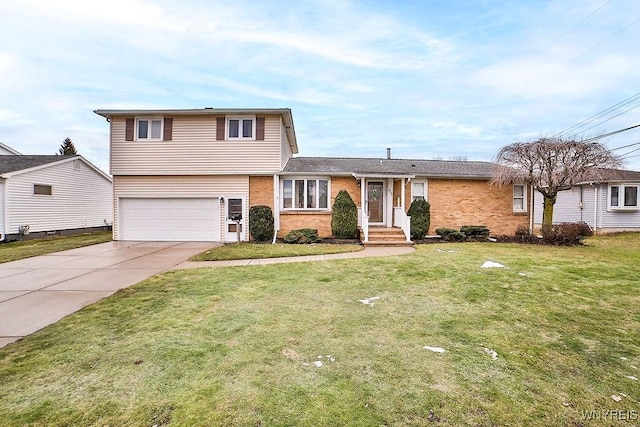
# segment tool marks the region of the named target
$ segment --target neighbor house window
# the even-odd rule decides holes
[[[254,118],[243,117],[239,118],[228,118],[228,139],[253,139],[255,134],[255,122]]]
[[[48,196],[52,195],[52,186],[50,185],[46,185],[34,184],[33,189],[33,194],[36,195],[46,195]]]
[[[284,179],[282,186],[283,209],[328,209],[329,187],[329,181],[326,179]]]
[[[137,131],[136,135],[138,140],[162,140],[162,131],[163,119],[137,119]]]
[[[427,200],[426,189],[426,182],[422,181],[412,181],[411,194],[411,198],[412,202],[416,200]]]
[[[611,185],[609,188],[609,208],[614,210],[617,209],[639,209],[638,196],[640,184],[621,184],[619,185]]]
[[[527,212],[526,191],[526,185],[517,184],[513,186],[513,212]]]

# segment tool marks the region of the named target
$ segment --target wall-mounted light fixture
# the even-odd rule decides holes
[[[220,203],[224,203],[224,197],[220,197]]]

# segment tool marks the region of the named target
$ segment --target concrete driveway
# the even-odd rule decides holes
[[[216,245],[210,242],[121,242],[106,243],[0,264],[0,348],[57,321],[81,308],[154,275],[171,269],[192,256]]]

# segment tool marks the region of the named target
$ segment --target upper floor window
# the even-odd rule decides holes
[[[328,209],[329,189],[329,181],[326,179],[286,179],[282,181],[282,191],[283,209]]]
[[[426,181],[412,181],[411,186],[411,197],[412,202],[416,200],[427,200],[426,185]]]
[[[163,119],[150,119],[142,118],[137,120],[136,134],[138,140],[162,140],[162,133]]]
[[[52,194],[52,186],[48,185],[34,184],[33,187],[33,194],[36,195],[44,195],[51,196]]]
[[[639,209],[638,198],[638,189],[640,184],[620,184],[618,185],[613,185],[609,186],[608,208],[613,210],[620,209]]]
[[[254,118],[250,117],[238,117],[234,118],[228,118],[228,139],[253,139],[255,134],[255,122]]]
[[[513,212],[526,212],[527,210],[526,190],[526,186],[522,184],[513,184]]]

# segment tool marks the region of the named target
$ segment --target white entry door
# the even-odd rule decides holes
[[[119,205],[119,239],[134,241],[220,241],[220,216],[219,199],[215,198],[121,198]]]
[[[242,198],[238,197],[239,198],[227,198],[225,203],[226,207],[225,224],[226,233],[225,238],[225,242],[236,242],[246,240],[244,236],[245,232],[244,225],[247,221],[244,217],[244,204]]]

